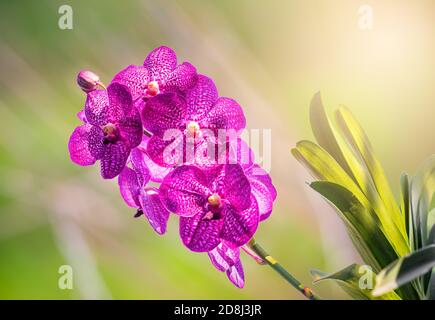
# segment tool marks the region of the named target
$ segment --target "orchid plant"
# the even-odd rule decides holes
[[[422,166],[418,173],[413,177],[403,174],[400,180],[401,189],[400,204],[396,202],[380,163],[375,156],[371,145],[365,133],[348,109],[342,107],[336,112],[334,125],[328,118],[318,92],[312,100],[310,110],[310,120],[317,144],[310,141],[300,141],[292,151],[293,155],[308,169],[315,180],[309,186],[322,195],[336,210],[345,224],[350,238],[364,261],[373,271],[371,279],[375,286],[361,286],[361,266],[354,264],[332,274],[326,274],[316,270],[311,271],[316,282],[329,279],[337,282],[355,299],[435,299],[435,155],[431,156]]]
[[[78,74],[77,83],[86,94],[85,108],[77,114],[82,124],[73,131],[69,141],[70,160],[81,166],[90,166],[100,161],[102,179],[112,179],[117,177],[121,195],[127,205],[135,209],[135,217],[145,216],[152,228],[160,235],[165,234],[169,217],[174,215],[179,217],[179,231],[182,242],[190,251],[207,253],[213,265],[220,271],[225,272],[230,281],[239,288],[244,287],[244,274],[240,256],[241,249],[261,264],[268,264],[308,299],[318,299],[317,295],[298,281],[260,246],[253,237],[260,223],[270,216],[277,193],[270,177],[255,161],[252,151],[240,136],[247,123],[242,108],[234,99],[219,97],[218,91],[212,79],[197,72],[196,68],[188,62],[178,64],[175,52],[170,48],[163,46],[151,51],[141,66],[131,65],[118,73],[106,88],[95,73],[83,70]]]

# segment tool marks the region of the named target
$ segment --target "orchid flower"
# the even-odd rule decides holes
[[[118,176],[118,183],[121,195],[127,205],[136,210],[134,217],[144,216],[159,235],[166,234],[168,220],[171,215],[178,216],[180,237],[184,245],[193,252],[207,253],[213,265],[220,271],[225,272],[228,278],[235,286],[242,288],[245,283],[244,273],[240,255],[241,249],[261,264],[268,264],[296,289],[309,299],[319,299],[314,293],[297,280],[255,242],[253,237],[260,223],[271,215],[277,194],[270,175],[254,162],[253,151],[239,138],[247,123],[242,108],[233,98],[219,97],[217,88],[211,78],[197,74],[196,68],[186,61],[178,65],[176,54],[172,49],[162,46],[151,51],[141,66],[130,65],[115,76],[107,89],[96,74],[85,70],[80,72],[77,78],[78,85],[87,95],[85,106],[77,115],[82,124],[74,130],[69,142],[69,150],[72,161],[82,166],[92,165],[100,159],[102,177],[107,180]],[[186,151],[189,146],[194,146],[193,157],[184,156],[177,161],[174,150]],[[179,134],[168,139],[167,132],[175,130]],[[231,137],[219,134],[231,131]]]

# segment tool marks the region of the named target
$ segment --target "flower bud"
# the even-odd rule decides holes
[[[77,77],[77,83],[82,90],[87,93],[88,93],[95,90],[99,85],[101,85],[99,77],[94,73],[90,71],[86,70],[82,70],[84,71],[80,71]]]

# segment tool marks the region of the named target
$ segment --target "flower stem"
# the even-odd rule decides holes
[[[289,283],[309,300],[320,300],[321,298],[314,293],[311,288],[307,287],[302,284],[294,277],[275,259],[271,256],[256,242],[253,237],[247,245],[250,248],[260,257],[265,261],[266,261],[268,265],[278,273]]]
[[[105,90],[107,90],[106,86],[101,82],[99,81],[98,80],[97,85],[98,85],[104,89]]]

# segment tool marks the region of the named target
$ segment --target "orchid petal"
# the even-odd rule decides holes
[[[169,218],[170,213],[163,205],[159,196],[158,189],[151,187],[149,188],[142,188],[139,199],[141,204],[142,210],[149,222],[152,227],[157,233],[161,235],[165,233],[167,226],[167,222]]]
[[[181,216],[191,217],[198,214],[202,214],[204,210],[203,208],[206,202],[208,197],[211,193],[207,186],[207,179],[203,172],[198,167],[184,165],[179,167],[178,167],[167,176],[164,179],[160,187],[160,194],[163,202],[170,211]]]
[[[176,54],[171,48],[164,46],[156,48],[149,53],[144,62],[144,67],[148,69],[149,73],[150,80],[159,81],[167,79],[170,77],[171,73],[176,67],[177,63],[177,59]]]

